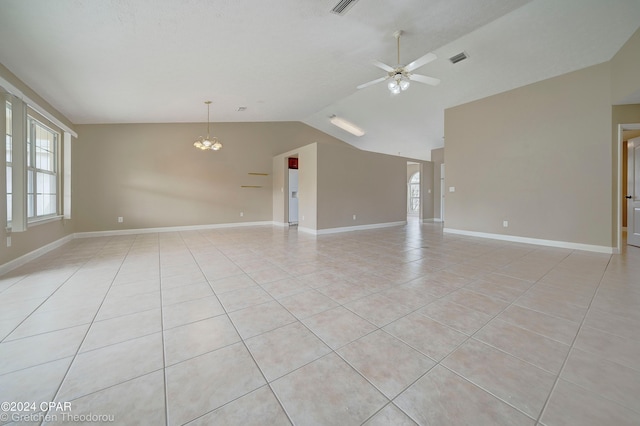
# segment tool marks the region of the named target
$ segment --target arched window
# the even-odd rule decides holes
[[[420,209],[420,172],[415,172],[411,177],[409,181],[409,213],[418,213]]]

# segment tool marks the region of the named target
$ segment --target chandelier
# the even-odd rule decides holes
[[[203,150],[210,150],[217,151],[221,149],[223,145],[216,137],[211,138],[209,135],[210,133],[210,107],[211,101],[204,101],[207,106],[207,135],[206,139],[201,136],[195,141],[193,145],[197,148]]]

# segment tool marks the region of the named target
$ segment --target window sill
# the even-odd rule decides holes
[[[65,217],[62,215],[58,215],[54,216],[49,216],[47,217],[30,220],[27,225],[28,227],[41,225],[62,220]]]
[[[60,221],[64,219],[64,215],[54,215],[56,216],[51,216],[28,221],[27,228],[33,227],[50,223]],[[5,229],[8,234],[12,232],[11,222],[9,222]]]

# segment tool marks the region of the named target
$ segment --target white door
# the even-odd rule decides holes
[[[628,214],[627,219],[627,244],[640,247],[640,137],[628,140],[628,175],[627,180],[628,184],[627,201]]]

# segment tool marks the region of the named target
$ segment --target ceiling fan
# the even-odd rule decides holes
[[[379,78],[369,82],[357,86],[357,90],[391,79],[388,83],[388,87],[392,94],[399,94],[400,92],[408,89],[410,85],[410,80],[435,86],[439,84],[440,80],[436,78],[412,73],[412,71],[431,62],[438,58],[434,53],[429,53],[404,66],[400,64],[400,38],[404,31],[399,30],[393,34],[397,41],[397,55],[398,65],[393,67],[378,61],[372,63],[376,66],[387,72],[387,76]]]

